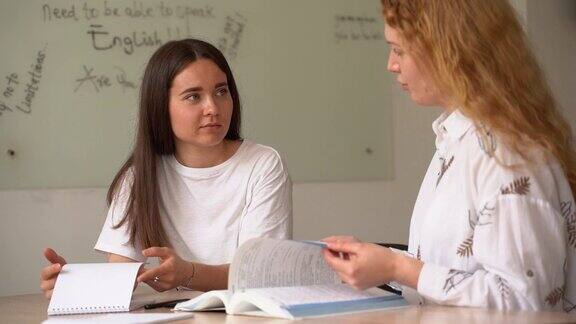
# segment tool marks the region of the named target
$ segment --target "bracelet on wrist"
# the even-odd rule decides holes
[[[192,280],[195,276],[196,270],[196,268],[194,263],[190,263],[192,264],[192,274],[191,274],[186,282],[185,287],[190,288],[190,285]]]

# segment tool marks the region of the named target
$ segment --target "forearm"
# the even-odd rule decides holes
[[[137,261],[127,257],[112,253],[108,253],[108,262],[113,263],[122,263],[133,262],[137,262]]]
[[[415,289],[418,287],[418,282],[422,268],[424,264],[423,262],[415,258],[410,257],[400,253],[396,253],[395,269],[393,277],[395,281],[405,286]]]
[[[189,265],[186,270],[186,276],[181,285],[194,290],[203,291],[218,290],[227,289],[228,281],[229,264],[217,265],[210,265],[192,262],[189,262]]]

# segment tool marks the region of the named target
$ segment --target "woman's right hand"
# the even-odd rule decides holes
[[[361,242],[360,240],[353,236],[349,236],[335,235],[337,236],[332,236],[324,238],[320,241],[327,243],[344,242]]]
[[[46,298],[51,298],[57,277],[61,270],[61,269],[66,263],[65,259],[57,254],[54,250],[50,248],[46,248],[44,251],[44,255],[46,259],[51,263],[42,269],[41,274],[41,279],[40,286]]]

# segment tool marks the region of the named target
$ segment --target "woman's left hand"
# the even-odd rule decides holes
[[[143,255],[147,257],[158,257],[160,262],[159,266],[145,270],[138,276],[137,281],[146,283],[157,291],[165,291],[177,287],[181,285],[185,285],[187,280],[194,274],[194,264],[193,264],[182,259],[170,248],[164,247],[152,247],[142,251]]]
[[[323,250],[324,258],[329,265],[340,277],[344,282],[356,288],[361,290],[387,283],[395,279],[396,268],[398,258],[398,254],[393,252],[388,248],[373,244],[352,240],[336,240],[326,240],[327,244],[327,248]]]

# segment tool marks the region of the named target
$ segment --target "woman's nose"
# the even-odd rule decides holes
[[[390,72],[395,73],[399,73],[400,71],[400,67],[398,62],[393,59],[392,55],[390,55],[388,59],[387,70]]]
[[[393,63],[388,66],[388,70],[393,73],[399,73],[400,71],[399,64],[397,63]]]
[[[206,100],[204,108],[204,114],[207,115],[218,115],[219,108],[214,98],[209,97]]]

